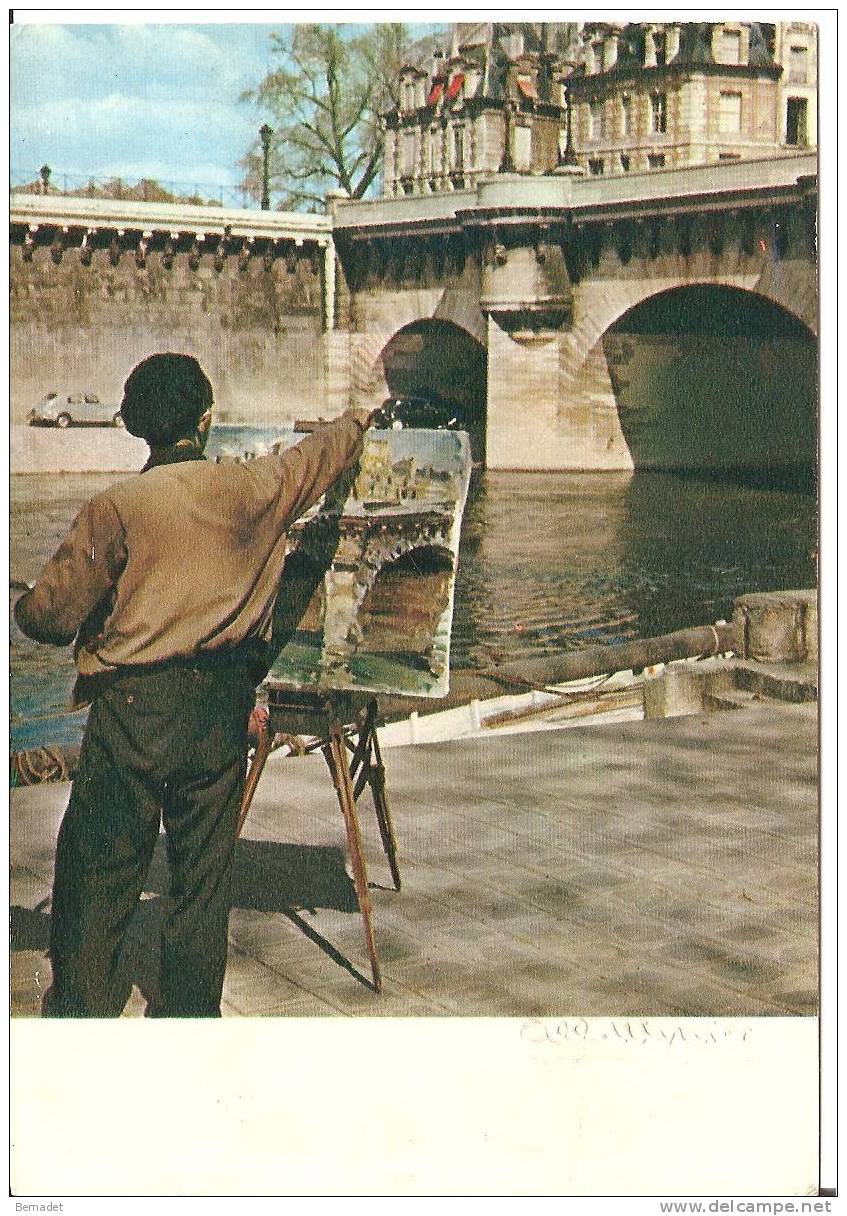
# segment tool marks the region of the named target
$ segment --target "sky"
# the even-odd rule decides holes
[[[13,184],[34,180],[41,165],[49,164],[57,187],[94,177],[151,178],[212,197],[224,192],[222,201],[234,201],[226,191],[241,180],[237,162],[256,140],[259,126],[269,117],[254,104],[239,102],[241,91],[256,86],[273,64],[269,34],[285,29],[284,23],[161,24],[150,20],[134,24],[28,23],[26,12],[10,30],[10,158]]]

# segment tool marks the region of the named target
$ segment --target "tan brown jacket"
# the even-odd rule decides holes
[[[83,507],[64,542],[43,569],[32,590],[16,601],[15,616],[22,631],[36,640],[64,646],[77,638],[75,658],[80,675],[91,676],[121,668],[227,651],[253,639],[269,640],[274,604],[286,556],[286,531],[359,456],[366,414],[354,410],[317,431],[284,452],[243,463],[213,463],[200,459],[160,465],[107,489]]]

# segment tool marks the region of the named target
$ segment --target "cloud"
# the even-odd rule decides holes
[[[264,75],[271,26],[136,24],[132,25],[28,25],[13,27],[10,59],[13,104],[25,104],[38,100],[87,99],[117,92],[152,100],[177,96],[200,101],[208,98],[235,101],[240,91]]]
[[[23,176],[46,161],[61,175],[102,176],[117,172],[130,178],[133,166],[157,164],[166,180],[179,181],[201,169],[210,183],[238,181],[237,162],[252,143],[261,117],[252,107],[237,103],[240,92],[267,72],[270,26],[141,24],[137,25],[28,25],[12,27],[10,145],[13,170]]]
[[[25,176],[46,160],[58,174],[103,176],[113,174],[130,177],[136,172],[132,166],[154,162],[160,167],[156,175],[179,182],[188,176],[200,184],[238,181],[237,161],[255,137],[255,116],[249,113],[234,114],[232,108],[222,103],[156,101],[139,106],[136,98],[116,94],[76,107],[54,101],[17,112],[11,144],[12,168]],[[196,166],[205,166],[209,175],[195,179]]]

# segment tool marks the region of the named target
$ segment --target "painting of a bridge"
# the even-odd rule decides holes
[[[460,432],[410,429],[368,432],[359,464],[327,496],[317,511],[294,526],[275,618],[274,640],[278,655],[267,681],[299,690],[356,690],[438,697],[446,695],[449,685],[449,652],[460,527],[469,481],[471,458],[467,436]]]

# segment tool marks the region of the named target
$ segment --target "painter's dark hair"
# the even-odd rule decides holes
[[[146,440],[152,446],[166,446],[191,433],[201,417],[213,404],[212,386],[195,356],[168,352],[154,354],[140,362],[132,371],[125,382],[121,413],[127,431]]]

